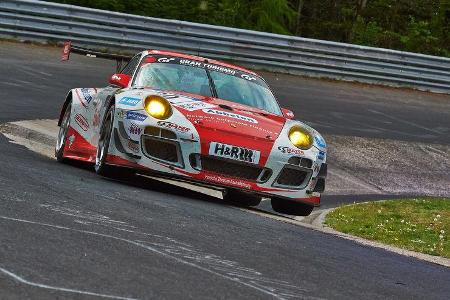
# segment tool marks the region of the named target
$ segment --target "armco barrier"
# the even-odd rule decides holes
[[[426,55],[310,39],[180,21],[152,18],[34,0],[0,0],[0,36],[13,37],[26,40],[57,41],[71,40],[77,44],[97,49],[105,48],[133,52],[144,49],[161,49],[176,50],[209,57],[228,60],[254,68],[288,73],[397,86],[403,86],[450,94],[450,59]]]

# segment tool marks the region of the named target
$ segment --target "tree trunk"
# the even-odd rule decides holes
[[[300,35],[300,24],[301,16],[304,4],[304,0],[298,0],[297,13],[297,18],[296,22],[295,35],[298,36]]]
[[[367,6],[367,4],[368,0],[358,0],[356,12],[355,17],[353,21],[352,28],[348,36],[348,42],[353,42],[355,32],[356,28],[356,25],[362,13],[365,9]]]
[[[358,7],[356,11],[356,17],[359,17],[364,10],[365,9],[366,9],[367,4],[367,0],[359,0],[358,3]]]

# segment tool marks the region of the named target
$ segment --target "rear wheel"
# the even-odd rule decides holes
[[[272,198],[271,201],[271,205],[274,211],[279,213],[300,216],[306,216],[310,215],[314,208],[314,206],[306,204],[280,198]]]
[[[65,109],[63,117],[61,123],[58,135],[55,151],[55,156],[58,162],[63,162],[67,160],[64,157],[64,149],[66,144],[67,138],[67,134],[70,122],[71,104],[69,103]]]
[[[259,205],[261,201],[261,197],[259,196],[248,193],[243,192],[232,189],[227,189],[223,197],[225,201],[230,202],[236,205],[241,206],[247,207],[251,206],[255,206]]]

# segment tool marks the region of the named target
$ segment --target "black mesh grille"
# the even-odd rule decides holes
[[[308,172],[302,170],[284,167],[280,174],[277,180],[277,184],[287,186],[298,187],[302,185],[305,181],[306,178],[307,180]]]
[[[236,162],[235,161],[222,159],[209,156],[202,156],[201,165],[203,170],[212,172],[232,177],[240,178],[252,181],[256,181],[260,174],[262,170],[259,166],[253,165]]]
[[[307,168],[311,168],[312,166],[312,162],[310,159],[293,156],[294,157],[289,158],[288,163],[294,165],[296,165]]]
[[[173,132],[169,130],[163,129],[161,129],[161,136],[165,138],[172,139],[176,139],[176,134]]]
[[[173,132],[172,131],[157,127],[153,126],[147,126],[144,131],[145,134],[157,137],[162,137],[170,139],[176,139],[176,134]]]
[[[158,159],[175,163],[179,162],[177,146],[174,142],[166,141],[158,139],[144,138],[144,148],[147,155]]]
[[[153,126],[147,126],[144,131],[145,134],[155,136],[160,136],[160,128]]]
[[[306,158],[302,158],[300,165],[301,166],[307,168],[311,168],[312,166],[312,162],[311,160]]]
[[[292,156],[294,157],[290,157],[288,161],[289,164],[296,165],[300,165],[301,162],[301,158],[300,157]]]

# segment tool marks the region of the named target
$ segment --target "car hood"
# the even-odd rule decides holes
[[[268,141],[274,141],[280,133],[286,121],[285,117],[269,113],[259,109],[216,98],[202,96],[183,93],[177,93],[181,97],[168,98],[172,105],[186,117],[198,129],[202,131],[219,132],[222,134],[230,134],[236,137],[241,137],[255,140]]]

